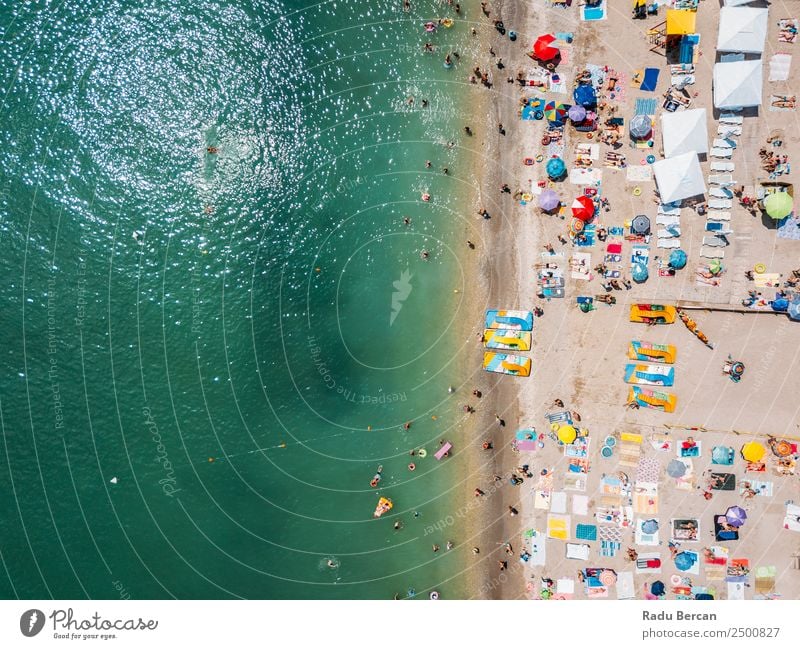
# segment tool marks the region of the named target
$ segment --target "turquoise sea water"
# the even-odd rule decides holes
[[[469,219],[458,209],[469,188],[463,176],[464,154],[441,143],[456,139],[468,107],[459,72],[444,70],[441,54],[422,55],[425,40],[464,51],[471,36],[464,22],[426,38],[421,23],[445,10],[437,3],[414,3],[413,14],[402,13],[400,1],[108,1],[24,3],[0,0],[3,33],[0,45],[0,212],[2,335],[0,493],[0,596],[27,598],[287,598],[392,597],[413,587],[422,598],[435,586],[449,597],[464,596],[461,573],[469,558],[467,547],[443,548],[462,528],[429,531],[460,505],[465,487],[454,487],[466,464],[461,454],[441,464],[431,457],[441,438],[459,442],[459,407],[446,388],[459,382],[464,350],[455,328],[465,309],[457,293],[467,282],[459,261]],[[395,509],[377,521],[371,517],[380,493],[394,499]],[[423,446],[431,453],[408,472],[409,448]],[[379,491],[368,486],[378,464],[385,468]]]

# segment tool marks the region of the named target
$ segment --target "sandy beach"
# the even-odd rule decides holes
[[[474,598],[538,598],[553,584],[546,596],[582,599],[589,595],[581,570],[596,569],[632,574],[635,598],[644,598],[647,584],[659,580],[667,584],[667,598],[682,597],[687,587],[717,598],[800,598],[797,562],[800,534],[782,528],[787,503],[800,495],[797,475],[782,475],[775,456],[767,453],[764,472],[749,472],[739,450],[750,440],[766,445],[772,436],[796,444],[800,437],[797,421],[799,326],[782,314],[731,311],[754,289],[770,300],[777,289],[753,283],[745,274],[761,263],[779,284],[790,278],[799,258],[797,240],[778,237],[774,221],[733,201],[721,273],[710,284],[701,269],[708,266],[704,215],[685,205],[680,211],[680,246],[688,258],[685,269],[662,275],[671,249],[658,247],[655,235],[644,241],[623,240],[621,281],[630,279],[631,245],[649,245],[649,280],[609,292],[617,299],[613,306],[596,302],[588,314],[578,308],[575,297],[607,294],[596,270],[578,280],[570,271],[570,260],[579,252],[591,254],[590,269],[604,260],[605,242],[578,248],[569,240],[569,204],[584,188],[566,180],[548,185],[559,194],[567,218],[542,213],[535,202],[515,199],[514,191],[537,193],[537,183],[546,179],[543,161],[527,167],[522,159],[547,153],[540,142],[548,120],[528,121],[519,118],[520,98],[541,97],[571,103],[575,77],[591,63],[607,75],[598,94],[599,105],[614,105],[625,126],[616,150],[565,124],[563,156],[568,169],[575,166],[577,144],[600,144],[591,168],[603,171],[599,191],[608,204],[595,219],[598,228],[627,230],[634,215],[647,214],[656,231],[658,200],[654,181],[627,181],[625,168],[604,167],[604,153],[614,150],[627,157],[627,166],[646,166],[648,154],[662,160],[660,122],[665,92],[671,87],[667,60],[647,35],[665,19],[663,14],[633,21],[629,4],[612,3],[603,21],[581,22],[577,4],[563,8],[537,3],[491,2],[489,24],[498,16],[519,35],[515,43],[495,32],[488,42],[506,67],[498,71],[489,53],[479,65],[492,68],[493,86],[482,101],[480,205],[492,218],[479,221],[481,236],[475,297],[475,364],[481,359],[482,309],[544,309],[533,328],[532,373],[528,379],[486,374],[477,386],[484,393],[472,418],[477,431],[473,484],[487,495],[470,524],[469,544],[481,547],[472,572]],[[798,150],[794,113],[769,111],[770,97],[797,87],[798,73],[792,67],[787,81],[768,82],[769,57],[797,46],[778,41],[778,19],[793,17],[772,6],[764,54],[763,103],[756,115],[745,114],[731,159],[734,179],[746,195],[754,195],[756,183],[767,176],[759,163],[759,152],[775,129],[782,129],[780,154],[793,162]],[[631,339],[676,346],[675,368],[676,412],[627,408],[629,386],[622,378]],[[717,139],[719,111],[713,110],[712,77],[720,9],[716,3],[701,2],[695,21],[701,44],[695,58],[694,82],[685,89],[693,108],[706,108],[709,140]],[[547,32],[574,34],[556,71],[565,81],[563,95],[522,87],[505,79],[538,68],[527,53],[536,37]],[[588,432],[588,452],[579,479],[574,481],[563,446],[551,440],[547,415],[560,409],[580,414],[575,426]],[[715,346],[710,350],[679,322],[659,328],[629,321],[630,304],[650,302],[700,308],[689,313]],[[652,148],[630,148],[627,128],[639,99],[654,99],[657,107]],[[552,260],[565,270],[565,298],[537,298],[537,266]],[[565,539],[547,538],[544,565],[518,559],[521,551],[532,552],[531,531],[545,539],[550,517],[568,521]],[[743,506],[748,517],[735,542],[715,541],[714,521],[731,506]],[[687,440],[702,447],[682,480],[671,477],[665,471]],[[545,436],[540,450],[519,453],[511,448],[517,429],[534,429]],[[658,520],[659,532],[655,545],[637,544],[633,529],[642,520]],[[649,508],[638,499],[635,484],[653,473],[658,491]],[[630,82],[644,68],[660,69],[655,91],[642,91]],[[734,474],[737,487],[727,492],[709,488],[710,472]],[[746,374],[737,384],[721,371],[729,355],[746,365]],[[610,552],[598,538],[576,539],[578,524],[584,529],[609,527]],[[642,555],[659,555],[659,570],[639,569],[627,554],[629,548]],[[711,464],[713,447],[733,447],[736,459],[728,467]],[[672,553],[696,552],[699,562],[688,572],[677,570]],[[629,482],[617,502],[608,496],[608,477],[621,475]],[[699,530],[691,541],[676,539],[683,520],[697,520]],[[513,487],[507,478],[522,464],[528,464],[532,477]],[[605,508],[617,506],[631,520],[602,519]],[[613,436],[618,446],[610,458],[600,456],[604,439]],[[566,558],[568,542],[588,552],[586,560]],[[629,597],[612,585],[594,597]],[[700,159],[704,178],[709,179],[713,157]],[[754,497],[742,492],[755,483],[768,485]],[[493,452],[479,450],[483,438],[493,441]],[[607,89],[610,76],[617,78],[614,98]],[[566,509],[549,509],[563,495]],[[545,469],[550,486],[536,485]],[[510,193],[500,193],[501,183],[510,185]],[[779,180],[791,182],[795,174],[787,173]],[[543,257],[548,244],[556,254]],[[546,502],[536,494],[547,490]]]

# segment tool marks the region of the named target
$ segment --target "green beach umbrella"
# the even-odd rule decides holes
[[[791,196],[786,192],[776,192],[769,195],[764,202],[764,206],[768,216],[776,220],[782,219],[791,214],[793,210],[793,201]]]

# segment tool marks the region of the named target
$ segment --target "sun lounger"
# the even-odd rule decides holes
[[[719,119],[720,123],[728,124],[741,125],[743,122],[743,116],[739,115],[726,114],[722,114]]]
[[[732,157],[733,149],[731,148],[725,148],[717,147],[711,149],[710,157],[717,158],[728,159]]]
[[[719,236],[707,236],[703,238],[702,242],[704,246],[717,247],[725,247],[730,244]]]
[[[734,163],[728,162],[711,162],[710,168],[712,172],[733,172],[735,167]]]
[[[726,188],[722,187],[713,187],[708,190],[708,193],[711,197],[725,199],[732,199],[733,195],[732,191]]]
[[[717,130],[717,134],[722,136],[725,138],[733,136],[740,136],[742,133],[742,127],[728,124],[719,124]]]
[[[711,222],[707,222],[705,227],[705,231],[714,233],[718,235],[722,235],[726,236],[734,234],[732,230],[726,225],[722,223]]]
[[[681,244],[680,239],[676,238],[659,238],[657,242],[657,247],[664,249],[671,249],[680,248]]]
[[[670,205],[659,204],[658,209],[658,214],[670,215],[679,216],[680,214],[680,207],[674,207]]]
[[[708,207],[711,209],[728,209],[732,208],[732,200],[726,199],[713,199],[708,201]]]
[[[661,225],[667,226],[678,225],[680,224],[680,216],[666,215],[661,214],[657,216],[656,220],[656,224]]]
[[[726,222],[731,220],[731,213],[726,211],[713,211],[708,213],[707,218],[708,221],[713,221]]]
[[[736,142],[730,139],[716,138],[713,141],[712,146],[716,148],[716,147],[723,148],[736,148],[737,145]]]
[[[725,253],[723,249],[713,247],[703,246],[701,250],[701,257],[712,259],[724,259]]]
[[[708,183],[714,185],[727,186],[736,184],[733,178],[732,174],[712,174],[708,176]]]

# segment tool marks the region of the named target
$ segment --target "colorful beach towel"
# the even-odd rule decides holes
[[[637,98],[635,104],[635,115],[655,115],[657,108],[657,100],[655,99]]]
[[[570,516],[561,516],[550,514],[547,519],[547,534],[548,538],[567,541],[569,537],[570,523]]]

